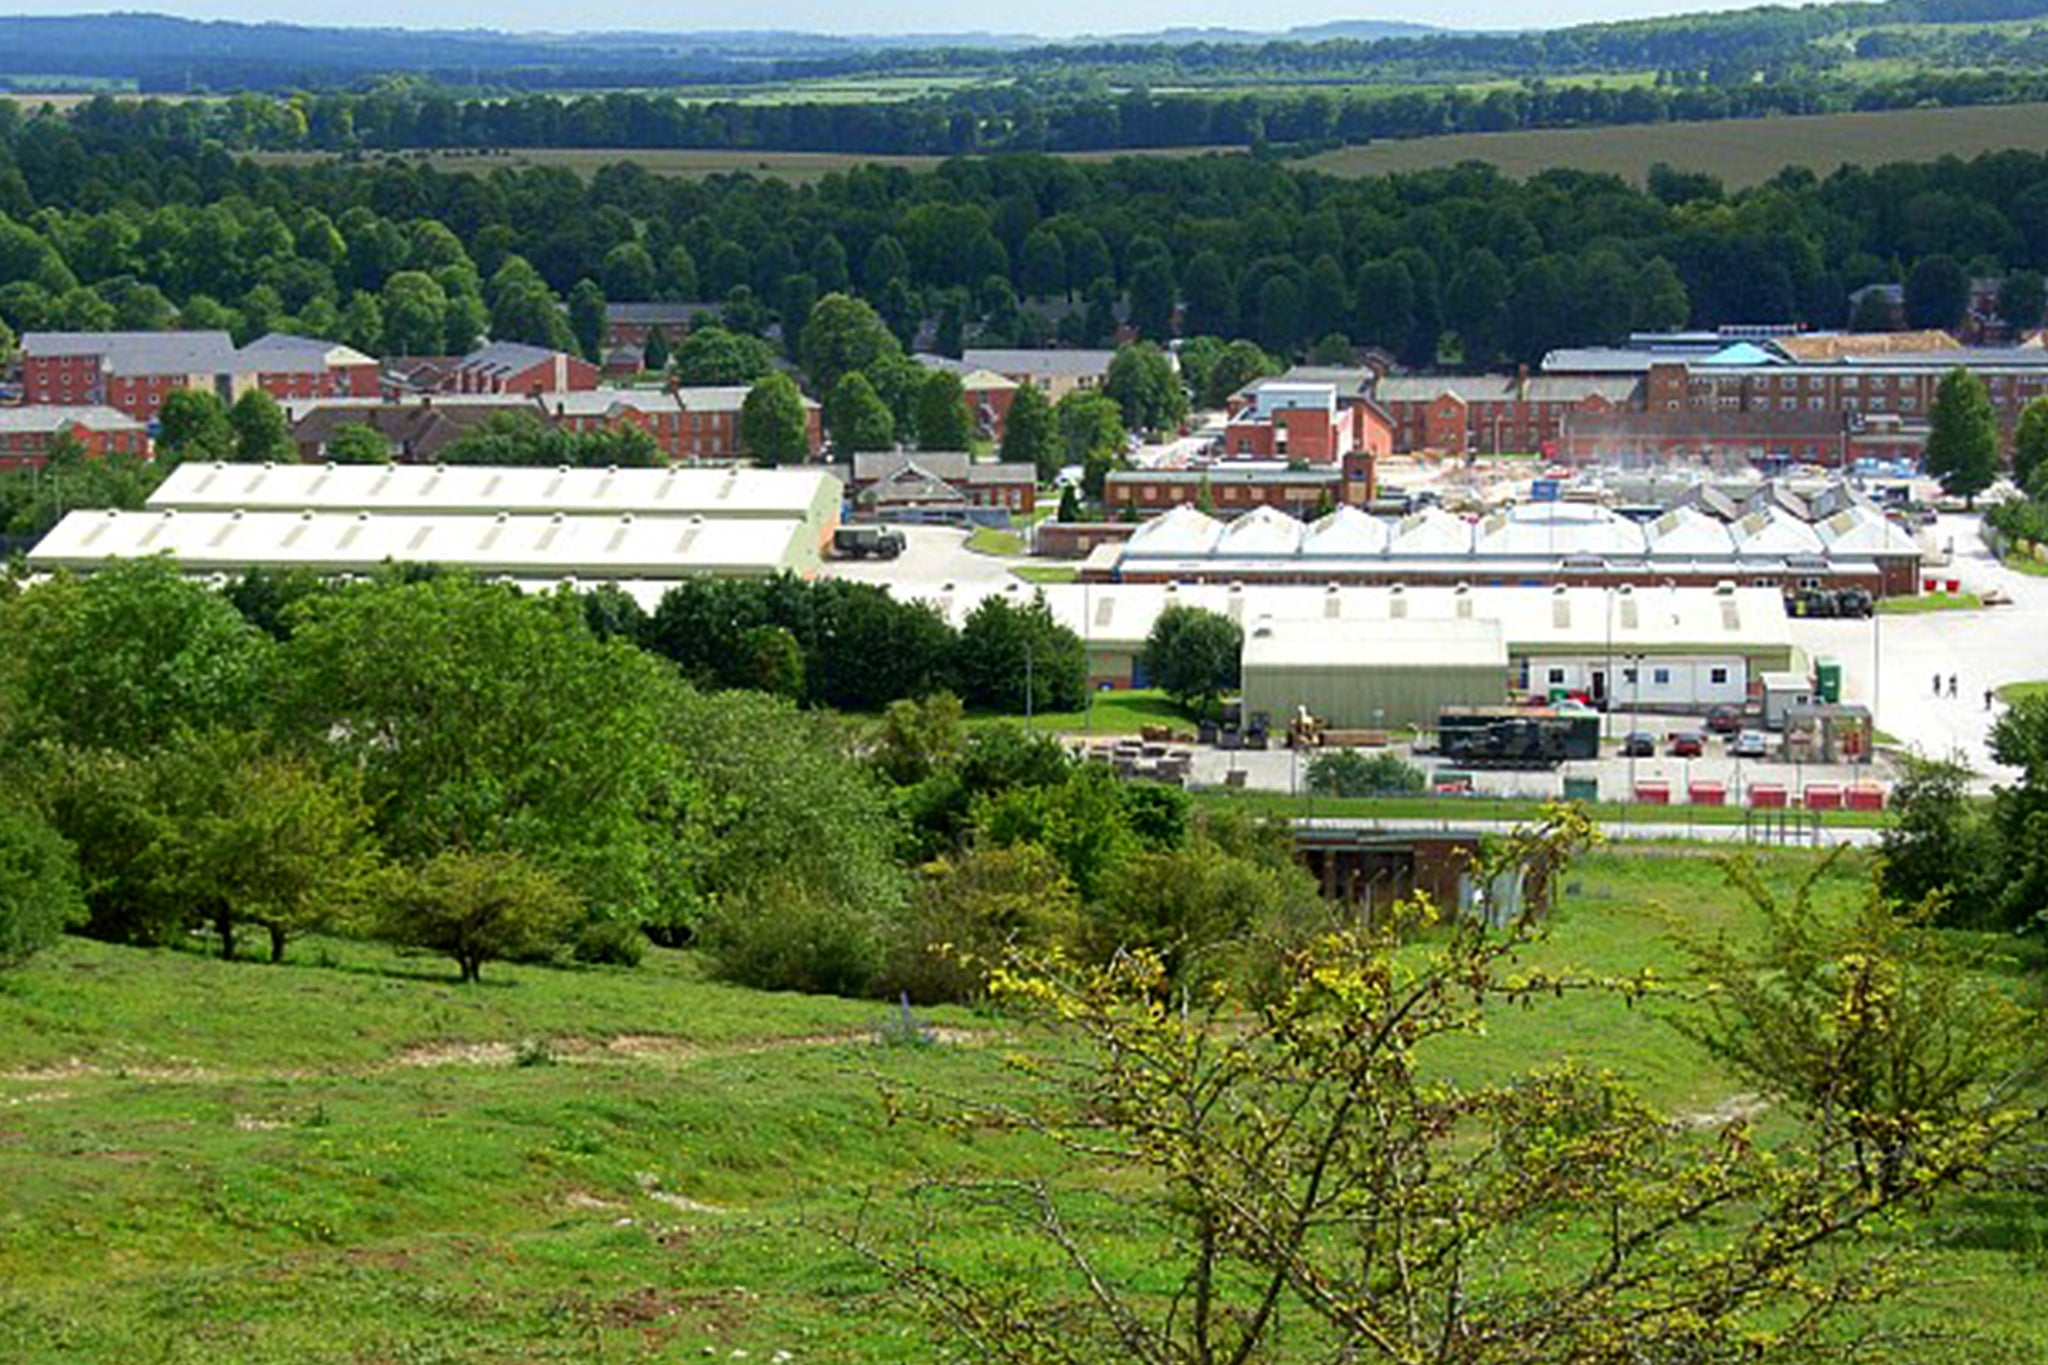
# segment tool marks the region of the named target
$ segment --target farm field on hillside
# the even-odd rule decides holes
[[[2048,149],[2048,103],[1947,109],[1918,109],[1814,116],[1451,135],[1409,140],[1392,140],[1321,153],[1296,164],[1338,175],[1364,176],[1484,161],[1517,178],[1558,167],[1617,174],[1639,182],[1652,164],[1662,161],[1684,170],[1715,174],[1731,187],[1758,183],[1791,163],[1825,175],[1845,163],[1875,164],[1904,160],[1933,160],[1950,154],[1966,158],[2001,148]]]
[[[667,1361],[699,1357],[879,1362],[935,1359],[926,1330],[826,1228],[902,1217],[890,1196],[931,1170],[1054,1176],[1048,1153],[1025,1138],[982,1132],[960,1139],[891,1115],[885,1087],[996,1097],[1012,1086],[1001,1055],[1030,1042],[994,1017],[919,1011],[941,1038],[924,1046],[880,1046],[881,1004],[739,991],[707,980],[692,954],[655,951],[638,971],[493,966],[480,987],[457,986],[442,963],[337,940],[302,942],[284,967],[67,940],[0,983],[0,1357],[12,1361]],[[1531,961],[1601,972],[1675,969],[1667,928],[1740,929],[1745,912],[1704,857],[1589,856],[1570,871],[1554,936]],[[1515,1015],[1513,1028],[1459,1045],[1458,1072],[1494,1075],[1570,1057],[1627,1075],[1674,1115],[1713,1113],[1746,1102],[1664,1022],[1665,1005],[1576,997]],[[1891,1310],[1899,1322],[1968,1321],[2007,1347],[1918,1353],[1922,1362],[2040,1360],[2048,1333],[2025,1286],[2048,1266],[2048,1206],[2009,1200],[1974,1206],[1945,1228],[1919,1308]],[[1865,863],[1849,860],[1830,876],[1822,901],[1839,907],[1857,895]],[[1781,886],[1811,863],[1788,853],[1766,865]]]

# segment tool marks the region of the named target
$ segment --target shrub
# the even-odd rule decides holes
[[[0,807],[0,968],[16,965],[54,941],[68,924],[84,919],[85,910],[75,849],[40,816],[25,809]]]
[[[878,922],[854,909],[827,903],[797,886],[783,882],[751,890],[719,906],[706,923],[701,937],[713,971],[723,979],[758,989],[858,996],[872,994],[884,960],[883,938]]]
[[[1407,794],[1422,791],[1426,782],[1422,771],[1391,753],[1383,752],[1368,756],[1349,749],[1319,751],[1310,761],[1308,769],[1308,788],[1312,794],[1342,797],[1363,797]]]
[[[1037,844],[1021,843],[1011,847],[983,847],[928,865],[892,935],[884,978],[885,988],[917,1002],[972,1001],[984,995],[988,972],[1011,949],[1041,950],[1070,947],[1076,937],[1082,912],[1072,886],[1058,860]]]
[[[646,935],[634,925],[611,919],[598,919],[586,924],[577,935],[571,951],[574,960],[582,964],[637,967],[644,958],[647,941]]]

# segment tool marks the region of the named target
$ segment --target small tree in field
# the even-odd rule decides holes
[[[464,983],[478,982],[484,962],[546,954],[560,947],[582,910],[578,896],[557,876],[515,853],[443,852],[420,866],[400,870],[387,878],[383,889],[385,904],[378,922],[379,936],[398,944],[439,953],[455,959]]]
[[[1819,864],[1787,899],[1774,895],[1745,860],[1728,863],[1729,879],[1764,920],[1760,941],[1682,939],[1707,990],[1704,1015],[1680,1016],[1679,1028],[1765,1095],[1791,1108],[1816,1128],[1824,1158],[1840,1161],[1863,1196],[1879,1199],[1903,1196],[1969,1127],[1990,1122],[1991,1106],[2016,1090],[2030,1052],[2038,1062],[2040,1020],[1979,979],[1973,961],[1924,928],[1933,903],[1902,914],[1873,884],[1857,911],[1829,914],[1815,905],[1812,892],[1833,861]]]

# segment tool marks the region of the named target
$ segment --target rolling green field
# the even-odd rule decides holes
[[[438,962],[334,940],[299,944],[281,968],[67,940],[0,983],[0,1360],[32,1365],[58,1361],[437,1362],[755,1360],[883,1362],[942,1358],[876,1270],[829,1235],[863,1217],[884,1238],[897,1228],[895,1194],[930,1171],[1051,1175],[1051,1157],[1025,1139],[984,1132],[958,1136],[892,1118],[884,1088],[917,1087],[985,1097],[1005,1093],[1004,1050],[1025,1044],[998,1020],[939,1010],[940,1040],[923,1046],[881,1046],[879,1004],[745,992],[707,981],[691,955],[656,951],[639,970],[495,967],[466,989]],[[2048,1269],[2048,1200],[2008,1198],[1974,1203],[1931,1232],[1922,1298],[1887,1311],[1895,1324],[1966,1324],[1995,1345],[1915,1353],[1916,1362],[2041,1360],[2048,1333],[2034,1290]],[[1572,868],[1544,964],[1607,972],[1676,967],[1667,929],[1741,927],[1745,914],[1708,860],[1595,854]],[[1711,1113],[1739,1101],[1735,1087],[1670,1030],[1661,1005],[1576,997],[1515,1016],[1515,1027],[1459,1046],[1453,1069],[1492,1076],[1569,1056],[1628,1075],[1673,1114]],[[1865,867],[1839,864],[1821,900],[1846,905]],[[1765,865],[1781,885],[1811,863],[1788,853]],[[940,1254],[995,1254],[938,1231]]]
[[[1654,162],[1715,175],[1732,187],[1762,182],[1787,165],[1803,166],[1825,175],[1845,163],[1874,164],[1896,161],[1930,161],[1949,154],[1964,157],[2002,148],[2048,149],[2048,104],[1924,109],[1795,117],[1455,135],[1378,143],[1317,154],[1298,164],[1334,174],[1362,176],[1446,166],[1468,161],[1488,162],[1517,178],[1558,167],[1611,173],[1639,181]]]

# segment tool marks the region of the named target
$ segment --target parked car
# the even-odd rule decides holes
[[[1632,731],[1623,738],[1621,746],[1621,755],[1625,757],[1654,757],[1656,750],[1656,738],[1647,731]]]
[[[1761,731],[1744,730],[1729,741],[1728,750],[1730,756],[1736,758],[1764,758],[1768,756],[1768,736]]]
[[[1705,720],[1705,727],[1711,733],[1719,735],[1734,735],[1742,729],[1743,716],[1741,710],[1731,705],[1720,705],[1712,708],[1708,713]]]
[[[1669,738],[1667,746],[1667,755],[1674,757],[1700,757],[1704,751],[1704,741],[1702,735],[1695,731],[1679,731],[1672,734]]]

